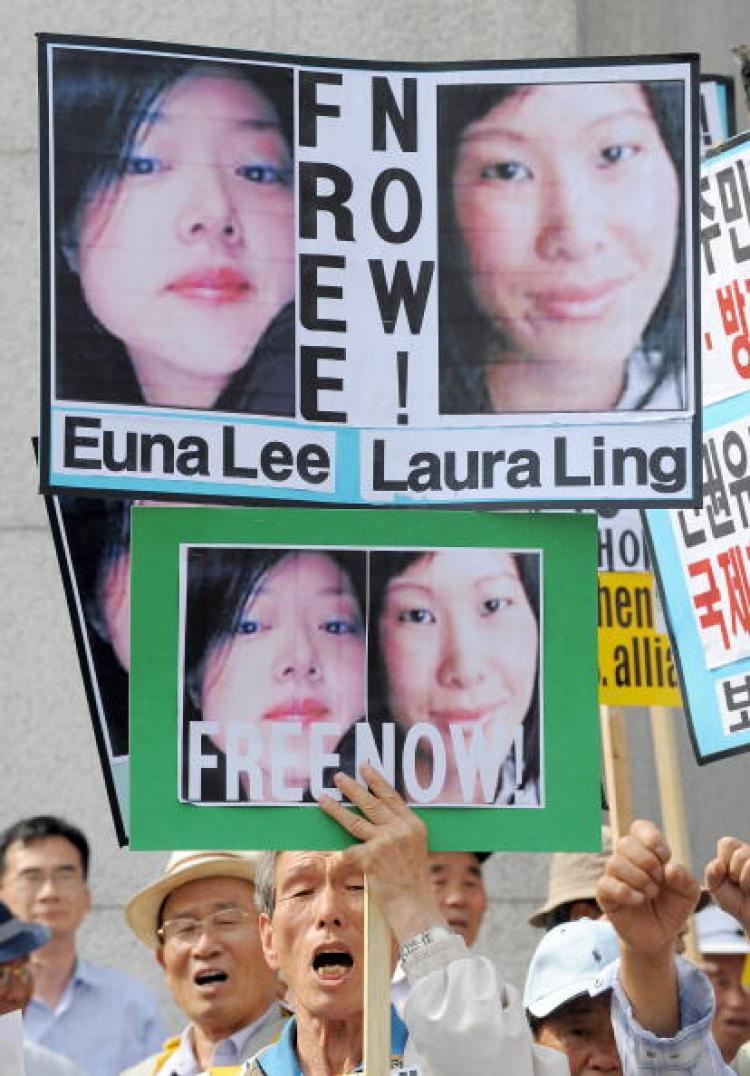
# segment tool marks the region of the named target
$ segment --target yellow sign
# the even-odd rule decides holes
[[[600,572],[598,597],[599,619],[599,700],[601,704],[627,706],[681,706],[682,702],[669,635],[657,630],[652,572]]]

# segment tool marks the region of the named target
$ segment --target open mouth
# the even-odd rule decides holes
[[[353,967],[353,958],[346,950],[338,949],[319,951],[313,958],[312,967],[320,979],[331,981],[336,981],[346,977]]]
[[[201,986],[210,985],[227,981],[228,977],[225,972],[218,970],[208,970],[196,973],[193,980],[196,985]]]

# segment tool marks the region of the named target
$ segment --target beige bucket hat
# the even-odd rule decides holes
[[[161,877],[134,895],[125,907],[125,917],[132,930],[146,945],[157,949],[159,942],[156,932],[159,925],[159,913],[166,898],[176,889],[195,880],[211,877],[227,877],[244,879],[254,884],[256,869],[261,853],[257,851],[212,851],[180,850],[172,853]]]
[[[528,921],[530,925],[541,928],[545,926],[546,916],[562,905],[580,900],[595,900],[596,885],[604,870],[606,863],[612,852],[612,836],[610,826],[602,825],[602,851],[593,853],[589,852],[575,853],[553,853],[550,866],[547,901],[533,912]]]

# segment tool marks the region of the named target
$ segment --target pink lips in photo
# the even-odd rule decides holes
[[[537,313],[548,320],[563,321],[579,321],[594,320],[603,316],[616,293],[627,282],[627,278],[617,278],[586,286],[556,287],[532,293],[532,299]]]
[[[492,704],[476,707],[452,707],[448,709],[431,711],[430,716],[431,722],[441,727],[446,727],[452,724],[465,724],[480,721],[500,708],[504,703],[500,701]]]
[[[251,290],[251,283],[244,274],[230,266],[200,269],[186,273],[173,280],[167,285],[165,290],[186,299],[215,304],[231,303],[244,299]]]
[[[288,699],[263,714],[263,720],[270,721],[300,721],[305,725],[322,720],[329,715],[329,708],[318,699],[310,697]]]

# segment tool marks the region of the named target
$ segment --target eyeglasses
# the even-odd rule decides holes
[[[48,872],[35,869],[31,869],[24,871],[13,879],[11,883],[17,891],[27,894],[34,894],[44,887],[47,882],[51,883],[59,890],[71,890],[84,883],[83,875],[78,867],[65,865],[55,868]]]
[[[14,979],[24,982],[28,982],[32,976],[32,970],[29,962],[15,967],[10,965],[0,966],[0,990],[8,989]]]
[[[201,918],[181,917],[166,921],[155,931],[162,944],[172,943],[182,947],[188,947],[195,944],[205,929],[210,929],[219,935],[227,935],[243,927],[251,917],[251,913],[239,907],[233,906],[219,909]]]

